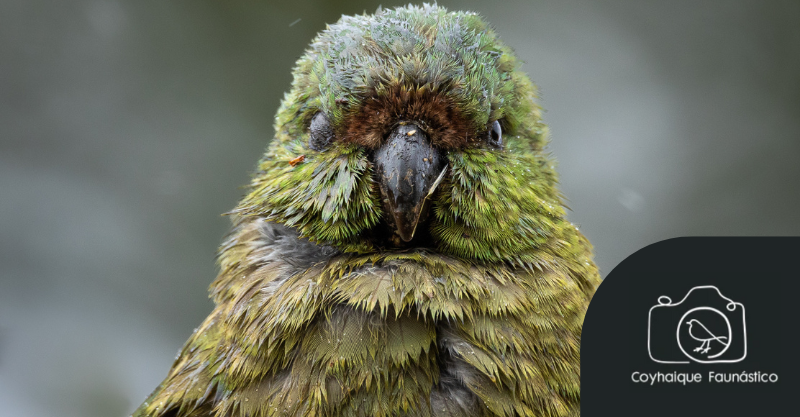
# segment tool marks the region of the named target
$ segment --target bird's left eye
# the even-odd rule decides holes
[[[503,148],[502,129],[499,120],[496,120],[490,124],[488,131],[488,143],[492,146],[498,148]]]
[[[316,151],[324,151],[334,139],[334,135],[329,118],[322,112],[317,112],[310,121],[309,132],[310,133],[308,147]]]

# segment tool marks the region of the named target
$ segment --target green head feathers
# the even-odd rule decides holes
[[[276,136],[260,163],[249,194],[236,209],[239,214],[260,216],[298,229],[303,237],[350,252],[367,253],[394,249],[381,236],[381,223],[386,215],[370,155],[384,143],[388,134],[399,124],[412,123],[425,131],[432,145],[443,152],[449,168],[431,199],[431,216],[422,226],[429,233],[425,245],[440,253],[481,261],[531,262],[531,252],[553,238],[560,239],[563,228],[573,227],[562,220],[564,213],[551,160],[543,151],[548,130],[541,120],[533,83],[519,70],[520,62],[480,17],[471,12],[448,12],[442,8],[427,5],[382,11],[374,15],[345,17],[319,34],[295,68],[292,89],[284,98],[276,119]],[[325,116],[324,147],[316,147],[310,126],[318,113]],[[500,125],[501,138],[491,137],[494,122]],[[304,154],[302,163],[289,163]]]

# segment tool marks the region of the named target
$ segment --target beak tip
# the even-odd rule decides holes
[[[394,211],[392,221],[394,228],[394,233],[404,242],[410,242],[414,237],[416,230],[417,224],[420,220],[419,216],[412,215],[415,210],[411,210],[410,212],[400,211]]]

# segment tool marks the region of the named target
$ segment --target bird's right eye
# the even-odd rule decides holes
[[[318,112],[312,117],[308,132],[310,133],[308,145],[310,149],[317,151],[322,151],[326,149],[334,139],[334,134],[329,118],[322,112]]]
[[[488,143],[495,148],[502,149],[503,145],[502,132],[501,123],[497,120],[496,120],[490,124],[487,134],[488,136]]]

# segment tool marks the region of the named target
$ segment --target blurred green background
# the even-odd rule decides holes
[[[128,415],[165,375],[180,346],[211,309],[205,290],[215,275],[214,252],[229,224],[221,214],[234,206],[272,132],[273,115],[291,81],[290,68],[316,33],[341,15],[375,11],[379,3],[368,1],[96,1],[4,0],[0,8],[0,414],[9,416],[112,417]],[[569,1],[441,1],[448,9],[470,9],[483,14],[526,63],[524,68],[539,86],[552,136],[551,149],[560,162],[562,188],[573,211],[570,216],[592,240],[603,275],[640,247],[670,237],[690,235],[800,235],[800,1],[574,0]],[[383,8],[404,3],[382,1]]]

